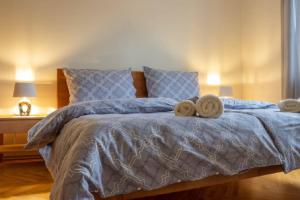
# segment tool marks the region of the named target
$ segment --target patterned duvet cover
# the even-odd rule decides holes
[[[93,101],[71,105],[58,110],[47,117],[30,130],[27,148],[39,148],[48,168],[54,179],[54,183],[51,194],[51,199],[81,199],[94,199],[92,192],[97,193],[102,197],[106,197],[133,192],[139,190],[150,190],[162,187],[176,182],[196,180],[217,174],[228,175],[233,175],[247,169],[276,165],[282,165],[285,173],[300,167],[300,114],[294,113],[282,113],[274,109],[257,109],[259,104],[253,106],[244,101],[244,108],[240,104],[237,110],[230,102],[230,109],[226,109],[224,114],[219,119],[206,119],[195,117],[176,117],[172,111],[177,101],[162,98],[148,99],[128,99]],[[264,104],[260,108],[267,108]]]

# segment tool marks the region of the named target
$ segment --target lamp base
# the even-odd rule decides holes
[[[29,102],[23,101],[21,102],[19,102],[19,110],[20,116],[29,116],[31,111],[31,104]]]

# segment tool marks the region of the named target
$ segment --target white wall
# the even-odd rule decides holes
[[[256,99],[274,102],[278,102],[281,98],[281,76],[282,72],[281,65],[282,67],[281,54],[281,0],[243,0],[242,7],[241,30],[242,40],[241,44],[242,48],[241,58],[243,66],[243,73],[244,77],[243,86],[243,98],[248,99]]]
[[[136,70],[145,65],[173,70],[178,69],[199,71],[202,93],[208,93],[217,88],[205,86],[206,76],[209,72],[221,74],[222,84],[234,86],[235,97],[270,99],[277,99],[277,93],[264,95],[269,87],[262,85],[266,82],[278,84],[278,67],[280,63],[278,48],[280,30],[278,30],[279,0],[112,0],[28,0],[24,1],[16,0],[1,0],[0,5],[0,97],[0,112],[9,112],[18,100],[11,97],[16,74],[21,69],[33,69],[35,79],[38,84],[38,97],[33,100],[34,105],[44,108],[56,106],[56,68],[63,66],[75,67],[112,68],[123,68],[132,67]],[[263,87],[263,92],[250,93],[256,81]],[[269,76],[266,81],[262,81],[270,68],[274,70],[275,80]],[[243,70],[244,70],[246,86],[243,87]]]
[[[239,0],[113,0],[51,0],[45,1],[29,0],[25,1],[13,0],[2,0],[0,8],[0,23],[1,27],[0,38],[0,79],[1,83],[0,90],[0,108],[10,108],[15,105],[16,99],[11,98],[12,91],[16,70],[23,68],[30,68],[34,70],[35,79],[39,85],[38,96],[34,101],[35,105],[42,107],[56,106],[56,68],[63,65],[73,67],[118,68],[132,67],[138,69],[145,64],[156,68],[194,70],[201,72],[201,82],[205,83],[206,74],[212,72],[223,73],[229,76],[223,80],[227,84],[241,84],[240,43],[240,7]],[[241,96],[240,86],[236,92],[237,96]],[[203,93],[207,89],[203,84]]]

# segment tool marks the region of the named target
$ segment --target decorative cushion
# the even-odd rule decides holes
[[[198,74],[197,72],[191,72],[171,71],[159,70],[153,69],[149,67],[144,67],[144,74],[146,79],[146,83],[149,97],[165,97],[172,98],[178,100],[188,99],[199,95],[199,91]]]
[[[69,90],[70,96],[70,103],[75,103],[84,101],[97,100],[107,99],[126,98],[136,98],[135,94],[136,90],[133,84],[133,80],[131,70],[103,70],[81,69],[64,69],[64,73],[67,81],[67,85]]]

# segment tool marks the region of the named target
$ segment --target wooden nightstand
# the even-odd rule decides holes
[[[35,124],[45,117],[43,116],[32,116],[26,117],[12,116],[6,117],[0,116],[0,162],[5,159],[6,155],[8,154],[29,153],[30,151],[25,150],[24,148],[25,142],[22,143],[24,144],[16,144],[15,141],[16,137],[20,134],[26,134],[29,129]],[[8,136],[13,136],[14,140],[14,142],[9,144],[5,144],[5,137]],[[35,153],[31,151],[31,155],[35,155],[35,157],[37,157],[37,153]]]

